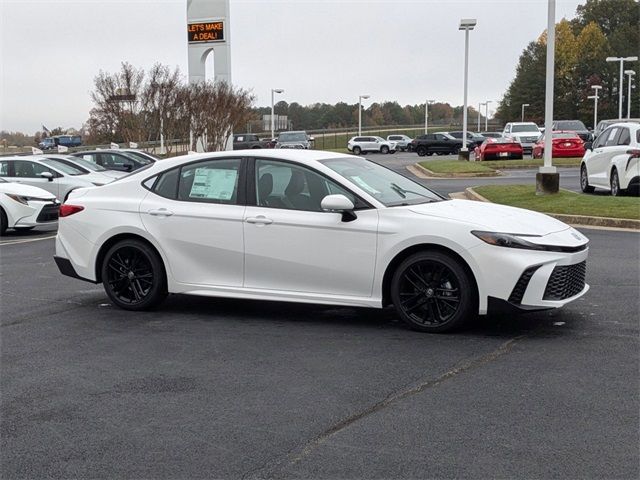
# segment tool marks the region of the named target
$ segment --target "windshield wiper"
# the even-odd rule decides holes
[[[431,201],[436,201],[431,197],[411,190],[407,190],[401,187],[395,183],[391,183],[390,186],[396,193],[403,198],[406,198],[406,193],[417,195],[421,197],[429,199]]]

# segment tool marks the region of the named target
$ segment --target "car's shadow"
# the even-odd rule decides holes
[[[0,244],[5,241],[11,241],[21,239],[32,239],[42,237],[49,237],[56,234],[58,228],[54,227],[47,228],[41,227],[36,227],[36,228],[28,230],[21,229],[17,230],[9,229],[0,237]]]

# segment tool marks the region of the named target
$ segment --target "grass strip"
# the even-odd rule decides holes
[[[640,220],[640,197],[614,197],[609,195],[587,194],[581,194],[561,189],[559,193],[551,195],[535,195],[535,185],[487,185],[489,186],[474,187],[474,191],[493,202],[548,213],[631,219]]]
[[[455,160],[434,160],[421,162],[419,164],[425,168],[435,173],[445,174],[468,173],[485,173],[487,174],[494,173],[494,169],[487,166],[480,162],[474,162]]]

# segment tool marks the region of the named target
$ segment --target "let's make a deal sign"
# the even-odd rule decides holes
[[[192,44],[195,43],[199,43],[220,42],[224,41],[224,23],[221,19],[214,21],[207,21],[191,23],[188,23],[188,43]]]

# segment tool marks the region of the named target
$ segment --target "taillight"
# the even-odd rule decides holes
[[[60,208],[59,213],[59,217],[66,217],[72,215],[81,211],[85,208],[82,206],[66,204],[62,204]]]
[[[630,155],[630,159],[636,158],[640,158],[640,149],[631,149],[626,151],[626,153]]]

